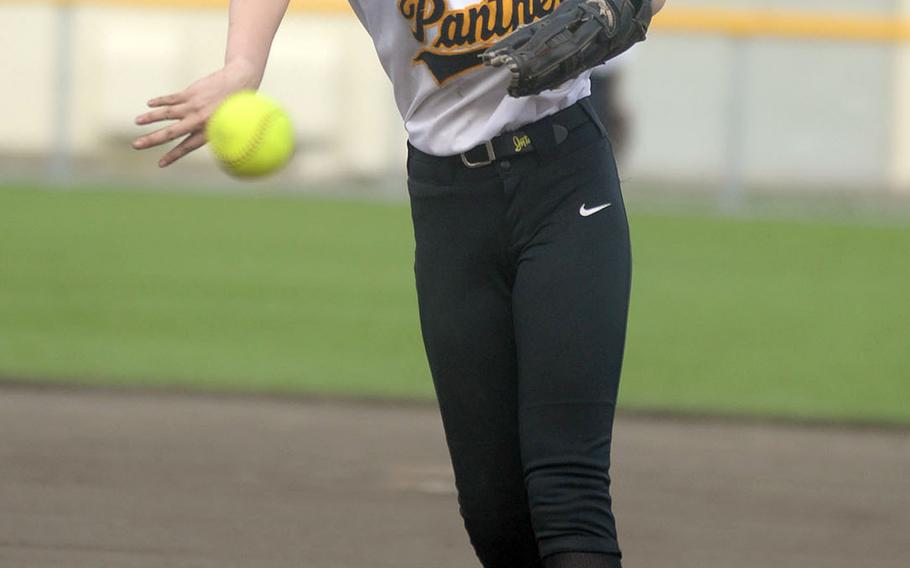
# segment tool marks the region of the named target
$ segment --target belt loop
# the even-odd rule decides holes
[[[607,138],[608,134],[607,130],[593,106],[591,101],[591,97],[586,97],[579,102],[581,107],[592,121],[599,129],[603,138]]]
[[[530,135],[534,150],[541,158],[545,160],[554,158],[557,154],[557,148],[559,144],[556,138],[556,134],[554,130],[555,122],[551,116],[525,127],[525,131]]]

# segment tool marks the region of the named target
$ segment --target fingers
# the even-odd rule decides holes
[[[156,97],[148,101],[147,105],[150,107],[159,107],[169,105],[176,105],[185,102],[186,97],[185,92],[181,92],[163,96]]]
[[[491,46],[482,56],[484,63],[489,66],[500,67],[508,64],[513,57],[515,52],[519,50],[532,39],[536,32],[537,28],[531,25],[519,29],[504,39]]]
[[[171,150],[160,159],[158,165],[163,168],[168,166],[184,156],[201,147],[206,143],[205,135],[204,131],[200,130],[193,133],[183,140],[181,143]]]
[[[135,119],[136,125],[144,125],[169,120],[177,120],[185,118],[192,110],[191,106],[187,104],[179,104],[175,105],[169,105],[156,108],[152,111],[144,113]]]
[[[160,145],[184,136],[198,129],[200,122],[199,118],[193,116],[193,107],[187,102],[188,96],[186,91],[158,97],[149,100],[147,104],[152,110],[139,116],[135,120],[136,125],[144,125],[169,120],[179,120],[177,123],[136,139],[132,145],[135,149],[144,149]]]
[[[484,54],[483,63],[488,66],[493,67],[511,66],[516,65],[513,55],[510,53],[496,52],[497,53]]]
[[[144,149],[160,145],[171,141],[191,133],[199,129],[203,121],[196,115],[191,114],[176,123],[139,138],[132,143],[134,149]]]

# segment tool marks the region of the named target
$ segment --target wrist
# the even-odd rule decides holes
[[[259,88],[264,75],[265,65],[256,63],[244,56],[234,56],[226,58],[225,69],[235,76],[244,88],[255,90]]]

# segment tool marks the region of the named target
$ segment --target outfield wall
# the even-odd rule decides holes
[[[910,95],[910,48],[900,23],[910,16],[910,0],[808,0],[800,4],[802,17],[787,33],[767,34],[778,26],[771,16],[793,8],[787,0],[671,0],[671,8],[657,20],[649,42],[637,48],[625,64],[624,96],[634,117],[635,134],[624,169],[626,179],[713,186],[737,179],[744,185],[859,190],[910,190],[910,111],[904,103]],[[0,155],[44,155],[64,143],[76,156],[152,170],[154,159],[131,154],[125,143],[139,131],[130,122],[151,95],[175,91],[221,63],[226,25],[223,3],[217,0],[109,0],[60,6],[39,1],[0,2],[0,74],[15,78],[17,88],[0,90],[0,104],[13,111],[0,125]],[[303,148],[291,174],[300,178],[383,175],[400,170],[405,140],[387,83],[363,30],[339,0],[297,2],[278,36],[263,89],[287,104],[295,120]],[[840,9],[864,18],[845,26],[824,19]],[[60,50],[63,25],[73,32],[68,48]],[[57,94],[69,91],[61,106]],[[199,152],[197,163],[209,158]]]

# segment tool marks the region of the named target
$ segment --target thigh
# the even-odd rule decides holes
[[[567,191],[555,186],[551,191],[559,195],[555,209],[540,217],[532,239],[525,245],[520,257],[513,293],[513,306],[520,371],[521,407],[574,402],[615,402],[624,348],[631,282],[631,250],[627,218],[616,172],[608,147],[603,145],[603,153],[593,151],[586,160],[565,166],[576,171],[566,181]]]

